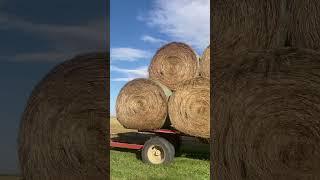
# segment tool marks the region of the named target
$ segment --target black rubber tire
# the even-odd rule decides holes
[[[149,159],[147,153],[149,148],[154,145],[161,147],[163,151],[164,155],[164,161],[160,164],[168,164],[172,162],[174,158],[175,154],[175,149],[174,145],[164,138],[160,137],[153,137],[146,141],[145,143],[141,153],[142,159],[142,160],[144,163],[153,164]]]
[[[159,134],[156,136],[161,137],[167,140],[173,145],[175,150],[175,154],[177,154],[177,150],[178,152],[181,144],[181,136],[179,135],[163,134]]]

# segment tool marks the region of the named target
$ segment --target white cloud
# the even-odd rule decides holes
[[[111,81],[118,82],[126,82],[136,79],[134,78],[112,78]]]
[[[148,73],[148,67],[146,66],[142,66],[135,69],[128,69],[120,68],[116,66],[111,65],[110,68],[111,71],[118,72],[134,76],[145,77],[147,77]]]
[[[148,76],[148,67],[146,66],[142,66],[135,69],[130,69],[120,68],[116,66],[111,65],[110,68],[110,70],[114,72],[118,72],[123,74],[127,77],[113,78],[110,80],[115,81],[129,81],[138,78],[147,78]]]
[[[157,38],[147,35],[145,35],[141,37],[141,41],[142,39],[145,43],[146,42],[152,43],[159,44],[167,43],[167,41]]]
[[[173,41],[180,41],[188,43],[195,47],[199,49],[203,49],[209,45],[210,39],[210,0],[155,0],[155,3],[153,9],[149,11],[148,15],[143,18],[148,24],[154,27],[159,28],[160,32],[167,34]],[[140,15],[137,19],[142,19]]]
[[[151,53],[147,51],[133,48],[111,48],[110,56],[112,61],[116,60],[123,61],[136,61],[142,59],[148,58],[151,57]]]

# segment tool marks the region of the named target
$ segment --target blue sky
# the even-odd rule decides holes
[[[29,95],[34,87],[43,76],[57,64],[78,54],[96,51],[105,51],[107,38],[106,25],[109,20],[106,16],[107,1],[67,0],[57,0],[53,1],[33,0],[24,1],[16,0],[0,0],[0,116],[1,120],[0,133],[0,174],[7,173],[19,173],[16,147],[17,135],[20,119]],[[114,113],[114,103],[119,90],[129,79],[147,76],[146,69],[155,51],[166,41],[181,41],[190,43],[200,54],[209,42],[209,0],[111,0],[110,34],[111,44],[111,113]]]
[[[0,174],[6,173],[19,173],[16,148],[17,144],[17,134],[21,116],[28,98],[35,84],[51,69],[56,65],[61,62],[80,53],[85,53],[93,51],[105,51],[106,47],[106,18],[107,1],[67,0],[57,0],[53,1],[33,0],[24,1],[16,0],[0,0],[0,117],[1,121],[0,130]]]
[[[121,88],[131,79],[148,76],[147,68],[156,50],[166,43],[173,41],[178,41],[187,43],[193,47],[199,55],[209,45],[210,37],[210,13],[209,4],[210,0],[141,0],[137,1],[127,0],[111,0],[110,3],[111,10],[110,15],[110,34],[111,56],[111,81],[110,85],[111,91],[110,98],[111,114],[115,116],[115,106],[116,98]]]

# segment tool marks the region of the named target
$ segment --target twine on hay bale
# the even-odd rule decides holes
[[[211,140],[213,153],[212,158],[214,179],[238,180],[245,179],[251,180],[260,179],[264,180],[275,179],[320,179],[320,79],[320,53],[309,50],[290,48],[277,49],[244,53],[235,60],[233,65],[227,69],[215,69],[216,77],[213,93],[213,127]]]
[[[205,78],[210,79],[210,44],[205,50],[203,53],[203,55],[201,57],[199,65],[200,75]]]
[[[178,86],[177,89],[169,99],[168,109],[170,120],[173,126],[178,130],[186,134],[198,137],[205,138],[210,138],[210,83],[208,79],[199,77],[193,79],[186,81]]]
[[[109,153],[106,144],[108,139],[107,128],[107,123],[109,110],[107,107],[107,95],[105,91],[105,85],[107,78],[106,53],[94,53],[78,56],[57,66],[51,71],[46,76],[34,89],[29,99],[22,117],[19,134],[18,145],[18,152],[22,177],[26,180],[36,180],[59,179],[63,180],[90,179],[106,179],[109,173],[108,160]]]
[[[139,78],[131,81],[126,84],[121,90],[117,98],[116,105],[117,120],[125,127],[130,129],[147,130],[157,129],[161,128],[165,125],[167,117],[167,100],[169,95],[171,91],[168,89],[164,90],[165,86],[148,79]]]
[[[267,0],[263,1],[251,0],[218,0],[211,9],[212,27],[211,45],[213,46],[213,57],[222,57],[231,55],[234,56],[243,51],[249,49],[258,50],[279,47],[285,46],[287,36],[286,31],[286,24],[287,18],[285,1],[281,1]]]
[[[160,48],[155,54],[149,67],[149,77],[160,82],[169,88],[169,89],[174,90],[178,84],[182,82],[193,78],[198,75],[198,59],[196,54],[191,47],[184,43],[172,42]]]

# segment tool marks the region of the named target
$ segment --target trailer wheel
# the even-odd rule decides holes
[[[171,162],[174,158],[175,154],[175,149],[173,145],[167,140],[165,138],[159,137],[154,137],[150,139],[144,144],[144,148],[142,150],[142,158],[143,162],[150,164],[167,164]]]

